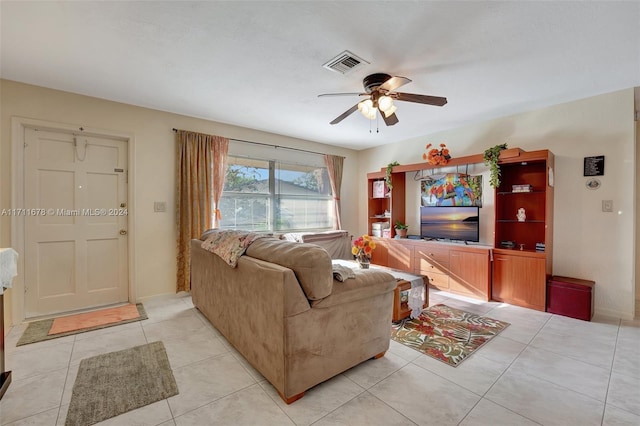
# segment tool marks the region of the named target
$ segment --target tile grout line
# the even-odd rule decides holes
[[[56,425],[60,421],[60,417],[62,409],[62,404],[67,383],[69,375],[71,365],[71,361],[73,357],[73,353],[75,348],[77,335],[74,335],[71,351],[69,355],[69,359],[67,365],[67,372],[63,386],[60,398],[60,403],[58,407],[58,414],[56,418]],[[73,396],[73,387],[71,390]],[[66,422],[66,415],[65,420]]]
[[[604,406],[602,415],[601,420],[601,425],[604,425],[604,419],[607,408],[607,404],[609,389],[610,389],[613,372],[613,368],[615,361],[615,357],[617,350],[618,343],[620,335],[621,320],[618,320],[618,327],[616,335],[616,339],[614,347],[614,351],[609,371],[609,379],[607,383],[607,388],[605,393],[604,402]]]
[[[419,425],[418,424],[404,414],[399,411],[385,401],[381,399],[376,395],[369,390],[381,382],[383,381],[381,380],[364,391],[394,411],[411,422],[415,425]],[[412,361],[408,361],[404,366],[397,370],[392,374],[394,374],[406,367],[410,364],[412,363]],[[385,378],[385,379],[389,377],[390,375],[386,377]]]
[[[489,401],[519,416],[538,424],[540,423],[520,413],[514,411],[509,408],[502,405],[490,399],[487,395],[518,359],[522,354],[528,348],[535,338],[550,320],[552,316],[550,316],[539,329],[527,344],[509,364],[505,369],[498,377],[494,382],[485,392],[481,397],[480,401],[485,398]],[[493,309],[486,314],[488,315]],[[471,409],[467,415],[472,411]]]

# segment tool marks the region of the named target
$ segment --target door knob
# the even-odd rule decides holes
[[[119,232],[120,235],[127,235],[127,231],[123,229],[122,228]]]

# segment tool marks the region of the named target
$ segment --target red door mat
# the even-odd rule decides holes
[[[90,328],[98,327],[140,317],[136,304],[129,304],[119,307],[106,309],[58,318],[54,319],[53,323],[47,334],[51,335]]]

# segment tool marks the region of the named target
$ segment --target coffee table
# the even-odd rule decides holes
[[[394,291],[394,297],[392,319],[393,322],[399,321],[410,316],[411,312],[411,308],[408,305],[408,299],[409,293],[412,287],[411,282],[404,279],[397,279],[397,285]],[[425,288],[425,301],[423,305],[423,309],[428,307],[428,298],[429,294],[427,285],[428,281],[427,277],[422,276],[424,288]]]
[[[424,287],[424,293],[425,297],[422,309],[428,307],[428,299],[429,295],[428,288],[428,277],[421,275],[414,274],[383,266],[371,264],[369,268],[373,269],[382,270],[390,274],[395,278],[397,282],[394,294],[392,321],[396,322],[409,317],[411,313],[411,309],[409,306],[409,293],[412,287],[412,282],[420,282]],[[358,268],[356,261],[337,259],[333,259],[332,262],[355,269]],[[403,298],[403,292],[407,296]]]

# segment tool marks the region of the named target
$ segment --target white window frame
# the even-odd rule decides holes
[[[234,158],[243,158],[268,162],[269,180],[269,193],[252,193],[232,191],[224,191],[222,195],[221,202],[230,196],[237,198],[264,198],[268,199],[269,209],[267,223],[269,228],[263,232],[276,232],[278,233],[295,232],[325,231],[334,229],[334,222],[331,216],[334,210],[331,203],[335,202],[332,194],[327,195],[309,196],[300,196],[293,194],[281,194],[276,187],[276,176],[278,169],[277,165],[280,163],[284,165],[298,165],[307,167],[322,168],[326,169],[326,166],[318,154],[313,154],[297,153],[296,162],[286,158],[284,160],[269,158],[261,158],[255,155],[242,155],[242,153],[232,152],[231,146],[230,149],[227,167],[231,166],[236,163],[229,162]],[[282,200],[293,200],[297,198],[307,200],[324,200],[329,201],[331,205],[328,211],[329,219],[325,227],[320,226],[311,228],[278,228],[276,221],[280,218],[276,214],[276,208]],[[237,224],[228,225],[225,221],[224,213],[220,223],[221,229],[237,229]],[[283,150],[278,151],[279,158]]]

